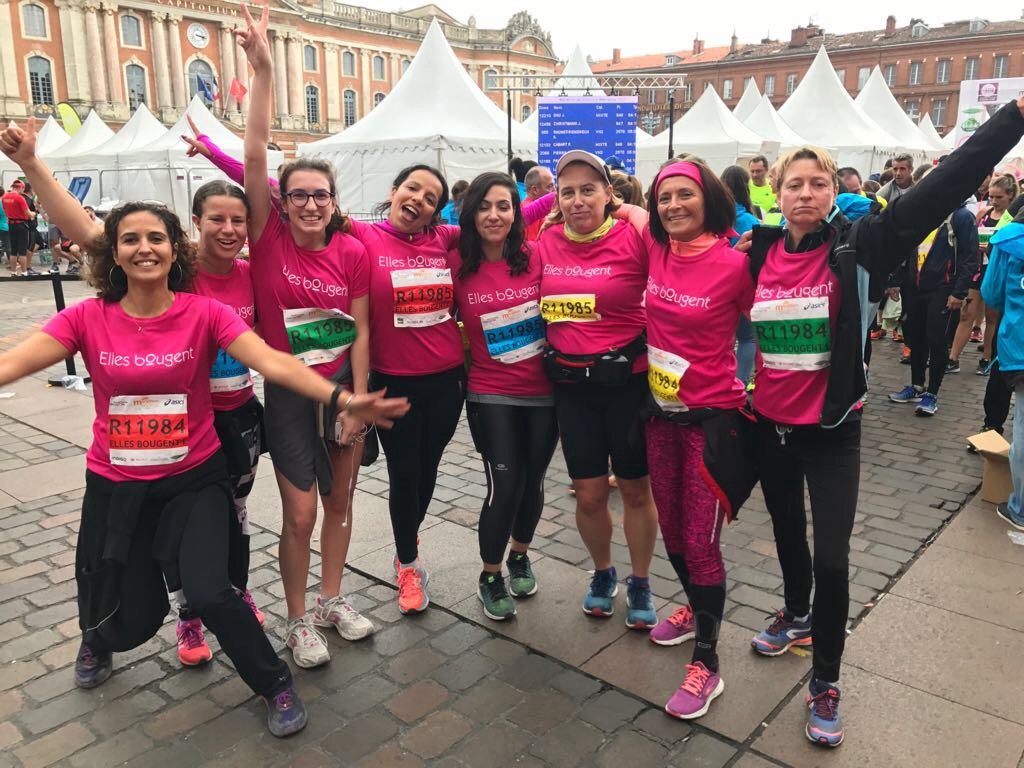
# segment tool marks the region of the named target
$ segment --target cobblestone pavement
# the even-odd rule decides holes
[[[748,652],[738,656],[723,707],[767,697],[768,704],[741,727],[720,717],[690,725],[665,717],[651,688],[679,682],[684,657],[671,654],[650,665],[651,643],[610,633],[578,615],[588,558],[576,532],[565,467],[558,455],[548,475],[546,507],[534,547],[551,576],[529,608],[543,612],[543,625],[521,611],[520,626],[498,626],[483,618],[474,600],[437,595],[436,606],[416,619],[401,618],[382,563],[387,557],[386,507],[377,503],[379,542],[354,555],[343,585],[353,605],[373,618],[379,631],[372,639],[351,645],[331,635],[332,664],[295,677],[312,716],[306,732],[282,742],[265,733],[262,704],[254,701],[210,636],[216,660],[202,669],[180,669],[170,619],[156,638],[130,653],[115,655],[115,676],[95,692],[75,690],[70,669],[78,645],[73,564],[81,489],[0,508],[0,765],[45,766],[281,765],[440,766],[742,766],[789,765],[758,751],[757,737],[807,679],[806,658],[756,664]],[[978,427],[984,378],[964,374],[948,377],[935,419],[915,419],[909,406],[893,406],[883,396],[905,384],[910,371],[895,363],[897,345],[877,342],[871,401],[865,410],[861,498],[852,545],[851,617],[864,614],[978,487],[981,462],[964,450],[963,438]],[[781,603],[781,580],[768,516],[758,495],[743,509],[739,521],[722,534],[730,587],[723,641],[733,654]],[[429,522],[435,531],[446,531],[470,595],[477,575],[473,529],[486,486],[464,422],[446,453]],[[6,348],[52,312],[48,285],[0,286],[0,347]],[[276,560],[277,538],[269,525],[253,538],[251,586],[274,637],[283,624],[284,604]],[[47,434],[10,417],[0,417],[0,449],[27,462],[20,441],[56,460],[74,449],[55,428]],[[659,551],[653,567],[653,588],[662,605],[681,596],[671,568]],[[359,489],[367,495],[387,498],[386,468],[379,462],[361,474]],[[629,563],[618,512],[613,555],[622,572]],[[574,654],[553,653],[562,641]],[[803,735],[793,733],[794,754]],[[309,587],[315,595],[317,565]]]

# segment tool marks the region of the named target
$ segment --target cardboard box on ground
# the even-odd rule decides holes
[[[980,494],[983,500],[996,504],[1006,502],[1013,489],[1008,456],[1010,445],[998,432],[991,430],[968,437],[968,441],[984,459],[982,486]]]

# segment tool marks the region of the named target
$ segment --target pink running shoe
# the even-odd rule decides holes
[[[184,620],[178,619],[176,631],[178,659],[184,666],[196,666],[209,662],[212,658],[212,652],[204,638],[202,622],[199,618]]]
[[[724,683],[718,674],[710,672],[701,661],[687,665],[687,675],[683,683],[665,706],[666,713],[679,719],[697,719],[707,712],[712,701],[724,691]]]
[[[671,646],[681,644],[695,637],[695,622],[692,610],[689,605],[684,605],[678,609],[670,616],[656,625],[649,633],[650,640],[658,645]]]
[[[244,601],[250,608],[261,627],[265,625],[265,616],[258,608],[255,603],[250,591],[246,590],[242,595]]]

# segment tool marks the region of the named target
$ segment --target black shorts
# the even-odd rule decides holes
[[[9,233],[11,245],[10,254],[17,256],[23,256],[28,254],[31,238],[32,231],[27,222],[11,222],[9,225]]]
[[[640,421],[640,411],[648,393],[647,376],[645,372],[635,374],[627,384],[617,387],[606,387],[587,383],[571,384],[556,384],[554,388],[555,409],[564,457],[570,477],[574,479],[588,479],[606,476],[610,459],[612,470],[617,477],[628,480],[638,479],[648,475],[646,451]]]
[[[973,277],[969,287],[971,289],[980,291],[981,284],[984,278],[987,265],[983,264],[980,267],[979,272]]]

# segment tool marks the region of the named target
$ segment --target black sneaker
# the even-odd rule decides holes
[[[979,362],[978,366],[975,372],[976,375],[981,376],[988,376],[992,367],[993,361],[982,358]]]
[[[76,264],[72,264],[67,267],[66,274],[69,275],[78,275],[80,272],[80,267]]]
[[[958,361],[948,360],[945,371],[946,374],[954,374],[959,373],[961,369]]]
[[[105,682],[112,675],[112,653],[108,652],[102,653],[95,652],[83,642],[76,657],[74,673],[76,686],[85,689],[95,688]]]
[[[308,719],[306,710],[293,685],[289,686],[273,696],[263,698],[267,707],[267,726],[273,736],[281,738],[297,733],[306,727]]]
[[[60,269],[58,264],[53,264],[50,268],[49,270],[49,274],[60,274]]]

